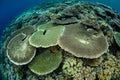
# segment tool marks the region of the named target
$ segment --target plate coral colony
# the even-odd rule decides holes
[[[45,80],[112,80],[119,80],[120,78],[120,15],[116,12],[115,12],[109,7],[105,5],[98,3],[96,4],[84,2],[79,2],[81,3],[72,3],[58,4],[53,7],[48,8],[41,12],[41,8],[37,7],[30,11],[24,13],[17,18],[14,23],[9,26],[9,30],[7,29],[5,30],[6,34],[8,37],[4,45],[5,52],[9,60],[5,62],[9,64],[12,62],[11,66],[15,69],[19,66],[19,67],[16,72],[18,74],[22,74],[22,76],[18,76],[19,79],[24,79],[28,78],[23,75],[29,76],[31,75],[28,74],[32,74],[31,76],[36,80],[40,79]],[[28,71],[26,72],[22,71],[24,70]],[[7,33],[10,32],[9,34]]]

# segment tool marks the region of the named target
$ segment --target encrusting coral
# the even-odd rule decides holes
[[[72,54],[77,57],[92,58],[97,58],[99,57],[106,52],[108,48],[108,44],[106,39],[102,32],[101,31],[97,31],[91,28],[88,28],[81,24],[82,23],[79,23],[75,24],[67,25],[66,24],[65,29],[63,33],[58,40],[58,45],[63,49],[66,51],[70,52]]]
[[[71,76],[75,75],[75,74],[79,73],[83,65],[83,63],[81,59],[77,59],[73,57],[69,57],[65,59],[62,69],[65,74]]]
[[[55,26],[57,27],[53,27],[45,29],[44,30],[41,26],[41,30],[39,27],[39,31],[34,32],[30,37],[29,39],[29,43],[33,46],[39,48],[37,47],[42,47],[46,48],[52,46],[54,46],[58,44],[57,41],[59,37],[63,32],[64,28],[64,26]]]
[[[30,45],[29,44],[28,39],[29,37],[25,35],[27,34],[21,33],[20,33],[18,34],[10,40],[7,46],[7,55],[10,61],[17,65],[24,65],[28,63],[32,60],[35,55],[36,51],[36,49]]]
[[[46,50],[46,51],[40,54],[36,57],[35,58],[28,66],[31,71],[39,75],[44,75],[50,73],[59,67],[60,64],[62,60],[62,56],[61,51],[58,51],[54,53],[52,53],[48,50]]]

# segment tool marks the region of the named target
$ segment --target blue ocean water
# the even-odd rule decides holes
[[[10,22],[16,18],[14,17],[16,17],[26,10],[30,8],[34,7],[34,6],[39,4],[52,2],[55,3],[56,1],[56,3],[61,1],[65,1],[63,0],[0,0],[0,36],[2,34],[3,28],[4,30],[6,26],[7,28],[7,24],[8,26]],[[97,2],[99,2],[107,5],[111,7],[115,10],[119,12],[120,12],[120,4],[119,6],[120,0],[79,0],[82,1]]]

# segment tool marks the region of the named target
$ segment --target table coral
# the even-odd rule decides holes
[[[46,48],[52,46],[54,46],[58,44],[57,41],[59,37],[63,32],[64,28],[64,26],[58,26],[54,27],[55,26],[52,27],[48,29],[49,28],[46,29],[41,27],[41,29],[38,29],[40,30],[35,32],[30,36],[29,41],[29,43],[33,46],[39,48],[37,47],[42,47]],[[44,27],[46,27],[45,25]]]
[[[37,30],[40,31],[48,30],[48,29],[56,26],[50,22],[48,22],[37,26]]]
[[[120,33],[119,32],[115,32],[114,34],[114,38],[119,47],[120,47]]]
[[[29,26],[19,29],[18,30],[13,32],[7,39],[4,44],[4,48],[7,48],[7,46],[10,40],[15,36],[20,33],[24,33],[26,36],[30,35],[34,32],[35,32],[36,29],[35,28],[31,26]]]
[[[34,80],[38,79],[43,80],[47,79],[64,80],[119,80],[120,78],[120,59],[119,55],[117,51],[120,48],[116,45],[118,44],[114,36],[114,32],[116,33],[115,34],[120,32],[120,17],[119,13],[112,11],[112,9],[107,6],[103,4],[98,3],[80,2],[72,3],[74,2],[67,2],[64,0],[65,2],[66,3],[51,4],[46,4],[47,9],[46,10],[44,4],[32,9],[27,11],[10,24],[4,31],[4,35],[0,39],[0,45],[2,45],[6,38],[10,35],[10,36],[6,41],[4,48],[6,48],[1,51],[0,52],[1,56],[0,57],[3,61],[1,61],[2,69],[0,69],[2,74],[5,75],[6,79],[4,80],[19,80],[24,78],[24,80],[28,80],[32,79]],[[52,28],[63,26],[65,28],[69,27],[70,31],[68,31],[68,35],[63,37],[65,38],[69,37],[67,40],[62,39],[64,43],[61,44],[63,44],[62,46],[57,44],[56,44],[59,48],[58,50],[57,47],[53,45],[49,46],[43,48],[42,46],[36,47],[37,53],[33,60],[29,65],[29,70],[27,65],[23,66],[19,66],[20,68],[20,72],[23,74],[21,78],[19,78],[19,71],[17,70],[14,71],[14,64],[11,63],[7,57],[6,59],[6,50],[14,54],[18,49],[22,50],[25,46],[29,44],[28,40],[29,38],[30,40],[29,35],[39,32],[43,35],[44,35],[45,37],[49,30],[54,31],[52,32],[56,31],[54,35],[50,33],[50,37],[48,34],[46,41],[42,39],[43,40],[42,44],[45,43],[48,45],[48,40],[50,41],[50,45],[54,40],[53,36],[54,37],[57,33],[57,31],[50,28]],[[55,60],[50,60],[45,63],[44,60],[53,59],[57,56],[51,56],[52,54],[55,55],[58,51],[62,51],[64,56],[61,58],[61,53],[60,56]],[[72,58],[71,62],[66,62],[67,58],[71,58],[70,56],[75,57],[73,58]],[[35,64],[35,67],[30,68],[30,64]],[[84,48],[80,48],[77,46],[75,46],[79,44],[79,42],[81,47],[85,47],[85,50]],[[21,45],[15,45],[18,47],[11,46],[15,43],[19,44]],[[24,52],[21,52],[21,54],[16,54],[23,56]],[[12,47],[11,51],[6,49],[9,48]],[[43,68],[39,68],[39,66],[46,66]],[[95,41],[95,36],[98,40],[98,42]],[[13,47],[18,48],[13,51]],[[77,52],[71,53],[73,52],[69,52],[74,50]],[[74,46],[69,44],[73,44],[76,43],[76,45]],[[58,58],[60,61],[57,64],[57,62]],[[63,32],[59,37],[63,36]],[[118,42],[119,40],[119,35],[117,38]],[[22,41],[17,40],[22,38]],[[88,45],[84,45],[87,44],[91,44],[92,46]],[[39,57],[44,54],[44,57]],[[80,24],[78,25],[76,29],[76,24]],[[81,37],[77,37],[79,36],[77,34],[81,35]],[[37,27],[37,31],[35,33],[35,31]],[[74,32],[77,32],[75,36]],[[41,60],[38,63],[37,60]],[[62,58],[65,59],[61,61],[61,60]],[[107,51],[106,55],[104,53]],[[29,45],[30,46],[29,48],[33,46]],[[50,51],[45,51],[45,50],[49,50]],[[74,1],[78,1],[80,0],[76,0]],[[71,35],[72,37],[71,39],[70,37]],[[37,41],[35,41],[36,43],[37,45]],[[68,47],[65,46],[66,45],[68,45]],[[79,57],[84,57],[84,60],[83,58]],[[66,50],[71,49],[68,51]],[[63,63],[60,65],[61,62]],[[17,41],[15,39],[16,37]],[[57,39],[55,42],[56,43]],[[17,42],[12,42],[15,41]],[[0,50],[2,49],[1,47]],[[27,54],[30,52],[26,53]],[[80,55],[75,55],[78,54]],[[55,66],[53,65],[56,64]],[[45,72],[42,71],[44,70]],[[37,74],[32,74],[35,73]]]
[[[48,50],[46,50],[46,51],[42,53],[35,57],[35,58],[28,66],[30,70],[36,74],[40,75],[44,75],[50,73],[59,67],[60,64],[62,60],[62,56],[61,51],[58,51],[54,53],[52,53]]]
[[[87,27],[87,26],[80,24],[82,23],[78,23],[76,24],[67,25],[66,24],[65,29],[63,33],[58,40],[58,45],[63,49],[66,51],[67,51],[77,57],[92,58],[97,58],[99,57],[107,51],[108,47],[107,39],[105,37],[101,31],[96,31],[95,29]]]
[[[28,63],[32,60],[35,55],[36,51],[36,49],[30,45],[28,41],[28,37],[25,36],[27,35],[23,33],[19,33],[19,34],[12,38],[9,42],[7,46],[7,55],[10,61],[17,65],[24,65]]]

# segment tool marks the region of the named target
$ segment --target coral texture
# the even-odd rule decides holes
[[[62,69],[65,74],[67,75],[71,75],[71,76],[76,74],[76,73],[80,72],[81,68],[82,68],[83,64],[82,60],[71,57],[67,58],[66,58],[63,65]]]

